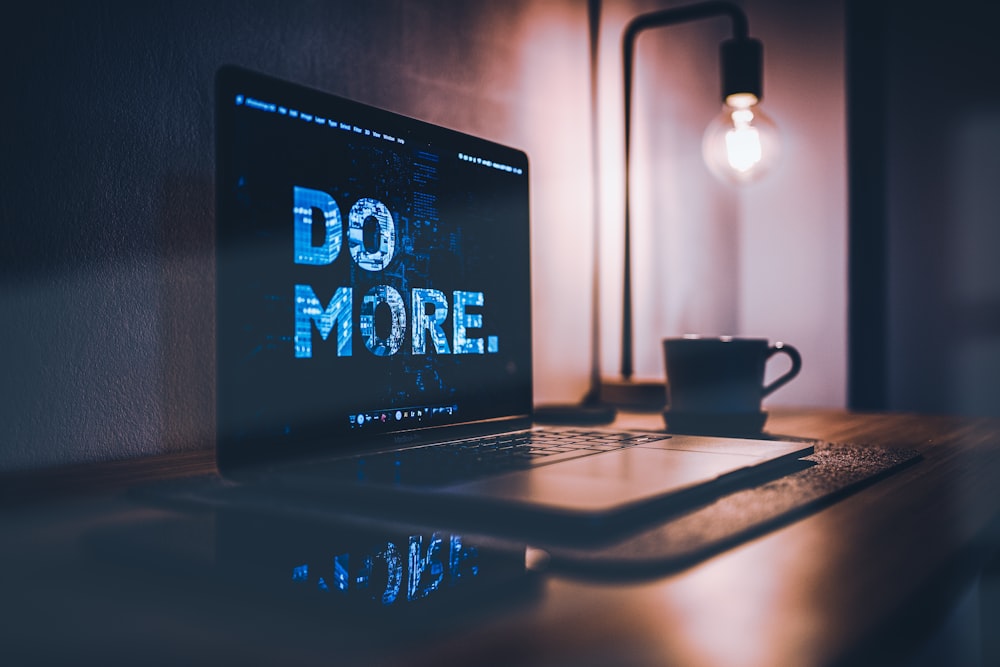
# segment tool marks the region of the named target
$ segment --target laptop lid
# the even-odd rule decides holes
[[[216,83],[217,235],[217,454],[220,470],[323,453],[336,454],[394,441],[418,440],[464,424],[527,425],[532,407],[528,163],[522,151],[233,66],[219,70]]]

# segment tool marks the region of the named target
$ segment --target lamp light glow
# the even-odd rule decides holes
[[[727,96],[723,110],[709,124],[703,136],[702,149],[703,158],[712,173],[722,181],[735,184],[745,184],[758,180],[772,169],[780,157],[780,142],[777,128],[772,120],[757,107],[758,97],[750,93],[739,93]]]

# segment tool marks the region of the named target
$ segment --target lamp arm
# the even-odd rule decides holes
[[[719,16],[728,16],[731,20],[734,39],[745,40],[749,35],[748,21],[742,9],[733,3],[711,1],[647,13],[637,16],[628,23],[623,34],[625,165],[625,190],[623,308],[621,358],[621,377],[628,381],[633,375],[633,351],[630,228],[630,150],[632,82],[635,42],[639,34],[644,30]]]

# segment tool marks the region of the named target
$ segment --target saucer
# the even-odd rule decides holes
[[[680,434],[744,436],[760,435],[769,414],[764,411],[745,413],[706,413],[672,412],[668,409],[663,411],[667,432]]]

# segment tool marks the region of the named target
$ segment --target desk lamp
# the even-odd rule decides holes
[[[729,2],[705,2],[639,15],[630,21],[623,34],[625,161],[625,186],[623,303],[620,380],[601,380],[600,401],[604,404],[642,410],[661,410],[665,403],[665,388],[662,382],[639,382],[633,380],[633,340],[632,317],[630,189],[631,107],[633,68],[636,38],[644,30],[719,16],[728,16],[731,20],[733,37],[721,43],[720,54],[723,110],[709,125],[703,137],[702,152],[709,169],[722,181],[737,184],[750,183],[762,175],[776,162],[778,150],[777,131],[772,121],[756,107],[762,96],[762,43],[749,37],[747,17],[739,7]]]
[[[777,160],[779,147],[776,126],[756,107],[762,96],[762,43],[749,37],[748,21],[742,10],[732,3],[710,1],[642,14],[628,22],[623,35],[625,163],[624,265],[620,380],[601,380],[598,344],[599,320],[597,293],[597,261],[595,256],[595,274],[590,389],[580,404],[568,406],[542,406],[534,412],[537,421],[605,423],[614,419],[616,407],[659,412],[667,401],[663,382],[638,382],[633,379],[633,347],[631,269],[630,162],[632,77],[636,38],[644,30],[720,16],[729,16],[734,36],[720,45],[723,110],[709,124],[703,136],[702,152],[709,169],[722,181],[735,184],[749,183],[763,175]],[[596,44],[599,0],[590,0],[592,113],[596,114]]]

